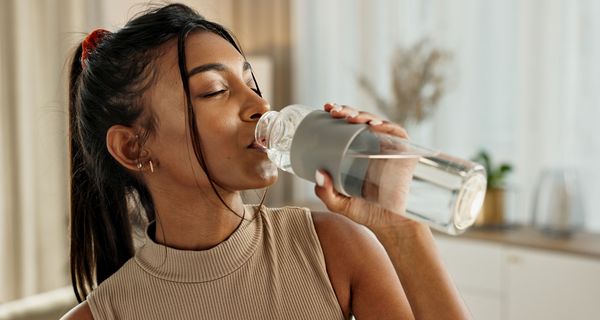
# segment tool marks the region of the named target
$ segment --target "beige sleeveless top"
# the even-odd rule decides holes
[[[263,207],[260,213],[243,222],[236,232],[225,241],[210,249],[202,251],[186,251],[165,247],[154,242],[147,231],[145,244],[118,271],[99,285],[86,299],[95,320],[110,319],[345,319],[327,274],[323,253],[314,226],[310,211],[305,208],[289,207],[273,209]],[[246,206],[246,217],[253,214],[255,207]]]

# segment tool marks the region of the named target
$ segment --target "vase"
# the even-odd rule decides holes
[[[480,213],[477,219],[473,225],[481,227],[488,226],[501,226],[505,225],[505,220],[506,214],[505,207],[506,189],[502,188],[488,188],[482,208]]]

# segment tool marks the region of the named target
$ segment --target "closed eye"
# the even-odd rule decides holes
[[[205,98],[208,98],[216,96],[226,92],[227,90],[228,89],[224,89],[217,91],[206,94],[201,97]]]

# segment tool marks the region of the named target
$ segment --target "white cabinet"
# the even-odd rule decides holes
[[[546,320],[559,319],[600,319],[600,259],[588,258],[570,254],[523,248],[513,245],[471,239],[437,236],[437,241],[441,256],[475,319],[519,320],[524,319],[531,320],[542,319]]]
[[[508,248],[507,253],[507,297],[508,319],[520,320],[531,319],[600,319],[600,261],[576,256],[555,253],[514,248]]]
[[[503,315],[504,285],[504,247],[498,244],[440,236],[436,238],[440,254],[457,287],[475,319],[496,320],[506,319]]]

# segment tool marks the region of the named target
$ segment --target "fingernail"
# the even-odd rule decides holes
[[[349,110],[347,116],[347,118],[354,118],[358,116],[359,114],[360,113],[356,110]]]
[[[371,120],[367,123],[371,126],[377,126],[382,124],[383,123],[382,121],[377,119],[372,119],[374,120]]]
[[[333,109],[332,107],[331,111],[340,112],[343,110],[343,107],[337,104],[333,104]]]
[[[324,185],[325,179],[324,175],[318,170],[315,173],[315,180],[317,185],[321,187]]]

